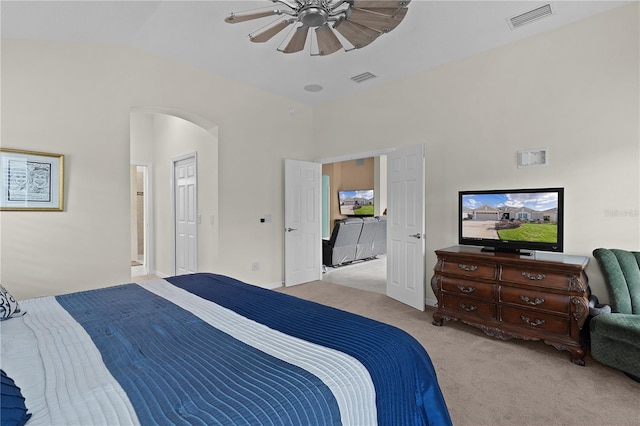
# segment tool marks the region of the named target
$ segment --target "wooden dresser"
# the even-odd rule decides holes
[[[438,301],[438,308],[434,316],[433,325],[441,326],[444,320],[457,320],[482,329],[486,334],[501,339],[520,338],[530,340],[542,340],[560,350],[569,350],[573,364],[584,365],[585,353],[580,341],[580,332],[588,315],[588,279],[584,270],[590,258],[583,256],[574,256],[544,252],[534,252],[530,255],[484,252],[479,247],[465,246],[455,246],[435,251],[438,258],[431,284]]]

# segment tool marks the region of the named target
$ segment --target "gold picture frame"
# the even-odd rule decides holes
[[[0,211],[64,211],[64,155],[14,149],[0,148]]]

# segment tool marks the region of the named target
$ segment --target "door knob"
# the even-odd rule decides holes
[[[417,238],[415,239],[420,239],[422,238],[422,234],[418,233],[410,235],[410,237]]]
[[[285,231],[290,232],[298,230],[295,228],[291,228],[289,227],[285,229],[287,230]]]

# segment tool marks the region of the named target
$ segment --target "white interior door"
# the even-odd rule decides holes
[[[285,213],[284,217],[285,231],[285,287],[321,279],[321,255],[322,242],[321,221],[321,164],[285,159]]]
[[[175,274],[177,275],[193,273],[197,272],[197,183],[196,160],[196,156],[189,156],[189,157],[174,161],[174,197],[175,219]]]
[[[387,163],[388,195],[387,232],[387,295],[424,312],[425,304],[425,237],[424,232],[425,220],[424,183],[425,179],[424,164],[424,145],[419,145],[406,148],[399,149],[388,154]]]

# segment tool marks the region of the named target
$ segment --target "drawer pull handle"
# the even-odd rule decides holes
[[[526,278],[530,280],[534,280],[539,281],[543,280],[547,277],[546,276],[545,274],[538,273],[538,274],[526,272],[521,272],[521,275]]]
[[[521,320],[531,326],[536,327],[540,325],[545,323],[545,321],[540,319],[537,319],[533,321],[529,318],[524,316],[521,316]]]
[[[520,299],[526,303],[535,306],[544,303],[545,300],[540,298],[535,298],[532,302],[528,296],[520,295]]]
[[[476,305],[467,305],[463,303],[460,303],[459,306],[464,310],[468,312],[470,312],[474,311],[478,309]]]
[[[471,272],[473,272],[477,270],[479,266],[473,265],[458,264],[458,268],[464,271]]]
[[[477,289],[474,287],[468,286],[470,287],[465,287],[462,285],[458,285],[457,287],[461,292],[466,293],[471,293]]]

